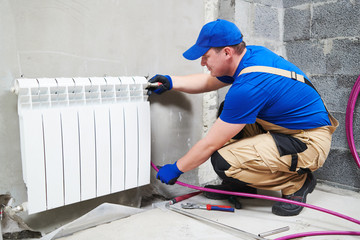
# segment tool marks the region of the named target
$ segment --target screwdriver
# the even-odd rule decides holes
[[[181,204],[181,207],[185,209],[197,209],[214,210],[221,211],[234,212],[235,210],[231,206],[217,205],[205,204],[207,205],[202,205],[191,203],[187,203],[185,204]]]

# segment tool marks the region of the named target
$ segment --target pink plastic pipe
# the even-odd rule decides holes
[[[360,232],[352,231],[314,231],[316,232],[311,232],[299,233],[285,236],[274,239],[275,240],[285,240],[298,238],[305,237],[313,236],[328,235],[353,235],[360,236]]]
[[[226,191],[214,189],[200,187],[188,184],[178,181],[177,180],[176,184],[201,191],[204,191],[217,193],[231,195],[246,197],[264,199],[274,201],[283,202],[297,205],[309,208],[316,210],[336,216],[342,218],[360,225],[360,220],[355,219],[337,212],[320,207],[313,205],[308,204],[287,199],[269,196],[254,194],[245,193],[237,192]],[[157,171],[159,170],[158,169],[151,161],[151,166]]]
[[[347,140],[352,155],[358,167],[360,168],[360,159],[357,153],[357,152],[354,141],[353,132],[353,116],[357,98],[359,94],[360,90],[360,74],[356,81],[350,94],[347,106],[346,113],[345,123]]]

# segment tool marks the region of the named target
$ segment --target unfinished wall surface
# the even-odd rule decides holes
[[[189,62],[182,57],[182,53],[194,43],[196,36],[204,21],[204,7],[202,1],[190,0],[181,1],[171,0],[130,1],[122,0],[91,1],[79,0],[75,1],[37,0],[32,1],[20,0],[0,0],[0,167],[0,194],[9,193],[16,199],[15,205],[27,200],[26,187],[22,178],[19,131],[17,111],[17,96],[9,92],[14,80],[22,75],[28,78],[49,77],[134,76],[145,76],[160,73],[173,75],[201,72],[203,68],[196,62]],[[202,135],[202,96],[173,93],[167,93],[162,96],[150,96],[152,128],[152,158],[157,165],[174,162],[185,153]],[[135,190],[129,191],[27,217],[31,226],[40,228],[53,223],[60,224],[62,220],[85,212],[102,202],[124,202],[137,205],[140,194]],[[154,179],[155,184],[163,185]],[[188,174],[189,178],[195,173]]]
[[[136,75],[143,76],[158,74],[179,75],[202,72],[200,61],[186,61],[181,54],[194,43],[203,23],[219,17],[235,22],[241,30],[248,45],[263,45],[293,62],[306,72],[323,97],[330,111],[340,122],[340,126],[334,136],[331,153],[323,168],[316,172],[319,179],[360,188],[360,174],[348,149],[345,132],[345,112],[348,96],[359,72],[360,37],[359,0],[299,0],[295,1],[279,0],[147,0],[64,1],[48,0],[0,0],[0,194],[10,193],[19,204],[27,200],[26,187],[23,181],[20,154],[20,145],[16,95],[9,92],[14,80],[22,75],[29,78],[53,77],[130,76]],[[172,163],[184,155],[206,132],[212,123],[217,104],[223,100],[227,89],[204,96],[167,92],[161,96],[151,95],[152,159],[157,165]],[[87,211],[105,201],[138,205],[142,188],[124,192],[30,216],[23,216],[33,228],[45,228],[49,225],[58,225]],[[180,180],[195,184],[202,184],[213,179],[210,165],[194,170],[181,176]],[[170,196],[180,195],[187,190],[181,187],[164,185],[155,180],[153,171],[152,181],[154,189],[162,194]],[[357,106],[354,117],[355,141],[360,144],[360,110]]]
[[[309,77],[325,101],[328,109],[341,124],[333,136],[332,147],[330,154],[323,167],[316,172],[317,178],[352,187],[360,188],[360,171],[351,155],[346,138],[345,125],[346,108],[351,90],[360,72],[360,0],[338,0],[334,1],[322,0],[316,1],[284,1],[284,39],[287,58],[300,67]],[[360,120],[360,107],[356,107],[354,115],[354,135],[357,148],[360,142],[360,132],[359,128]]]
[[[203,120],[202,124],[203,126],[203,130],[202,137],[206,136],[211,127],[216,120],[217,116],[218,102],[218,91],[210,91],[212,92],[203,93]],[[214,170],[212,166],[211,161],[207,161],[198,167],[197,175],[199,180],[199,185],[204,185],[217,180],[221,181],[220,180]],[[219,14],[219,0],[204,0],[205,15],[204,20],[205,23],[216,20]],[[203,66],[204,72],[209,72],[207,68]],[[198,36],[194,36],[194,39]]]

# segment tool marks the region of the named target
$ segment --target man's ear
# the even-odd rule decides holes
[[[224,52],[226,55],[227,56],[231,57],[233,54],[233,49],[230,47],[226,47],[222,50],[224,50]]]

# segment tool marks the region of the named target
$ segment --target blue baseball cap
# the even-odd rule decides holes
[[[196,42],[193,46],[183,53],[184,57],[189,60],[195,60],[199,58],[205,54],[211,47],[222,47],[234,45],[241,43],[243,39],[241,32],[237,26],[233,23],[222,19],[218,19],[218,20],[210,22],[204,25],[200,32],[200,33]]]

